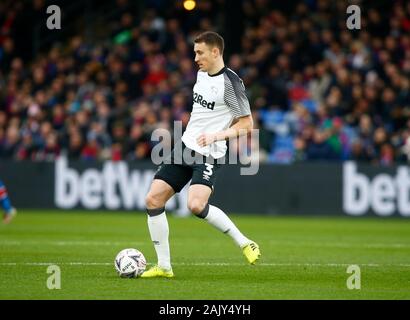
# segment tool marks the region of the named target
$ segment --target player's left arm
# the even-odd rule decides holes
[[[217,141],[230,139],[231,138],[235,138],[239,136],[248,134],[252,130],[253,126],[253,120],[251,115],[247,115],[236,119],[236,122],[229,128],[225,130],[214,133],[205,133],[200,135],[197,140],[199,146],[203,147]]]

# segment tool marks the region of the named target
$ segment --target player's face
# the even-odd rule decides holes
[[[216,48],[212,49],[211,47],[204,43],[195,43],[194,46],[195,57],[195,61],[197,64],[200,70],[205,72],[209,70],[213,65],[215,60],[216,60],[218,52]]]

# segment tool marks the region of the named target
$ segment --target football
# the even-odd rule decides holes
[[[129,249],[124,249],[118,253],[116,257],[114,262],[115,268],[120,277],[127,278],[133,278],[138,277],[145,271],[146,265],[146,260],[143,254],[139,250],[132,248],[127,248]]]

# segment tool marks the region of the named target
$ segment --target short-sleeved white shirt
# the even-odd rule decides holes
[[[215,133],[227,129],[235,118],[246,116],[251,114],[249,102],[245,92],[245,88],[243,82],[235,72],[225,66],[221,71],[216,74],[211,76],[207,72],[199,71],[197,75],[197,80],[193,88],[193,106],[190,119],[183,135],[182,140],[187,147],[198,152],[206,156],[211,156],[216,159],[224,156],[227,150],[226,141],[218,141],[204,147],[200,147],[196,141],[200,134],[205,133]]]

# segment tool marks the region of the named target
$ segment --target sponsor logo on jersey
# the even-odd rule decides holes
[[[208,109],[213,110],[215,106],[215,101],[211,102],[209,102],[203,98],[203,96],[199,94],[194,92],[193,97],[193,101],[204,107]]]

